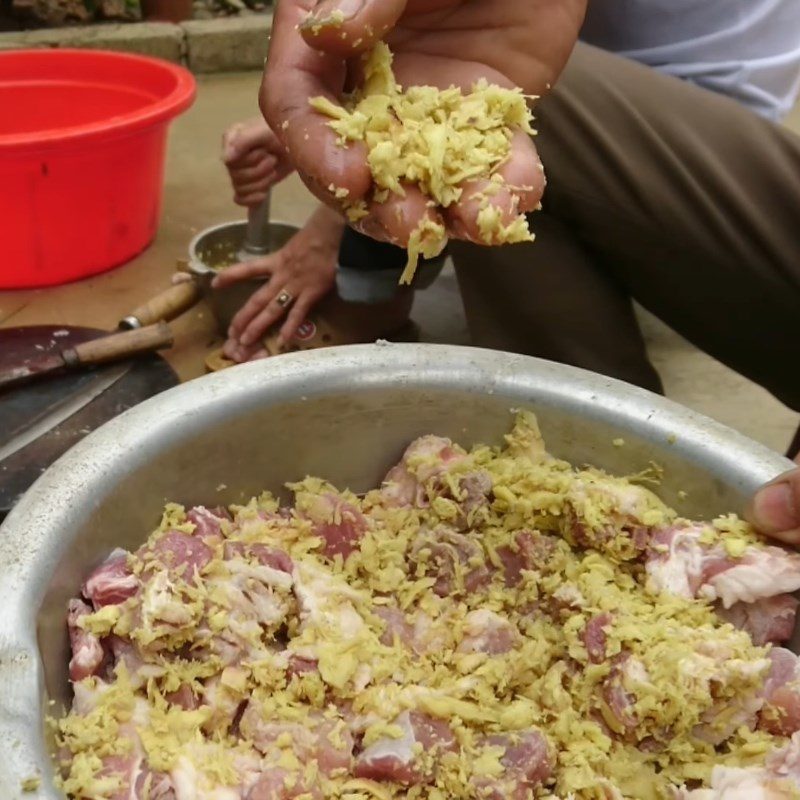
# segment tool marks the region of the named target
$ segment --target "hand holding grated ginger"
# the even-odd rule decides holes
[[[310,99],[312,108],[331,118],[330,127],[336,132],[343,147],[350,142],[365,142],[374,185],[373,202],[385,203],[392,194],[405,197],[407,185],[417,185],[432,207],[447,209],[465,199],[478,203],[476,220],[480,240],[488,246],[534,240],[524,214],[519,212],[519,196],[512,194],[510,208],[493,201],[502,190],[529,191],[534,187],[508,186],[501,170],[509,158],[515,131],[532,134],[532,117],[521,89],[509,90],[480,80],[466,96],[458,87],[441,90],[431,86],[412,86],[403,91],[393,75],[391,53],[387,45],[380,42],[364,59],[364,84],[341,108],[322,96]],[[407,244],[409,259],[400,283],[411,283],[421,255],[429,259],[440,254],[449,241],[444,223],[426,215],[411,233]],[[349,221],[357,222],[369,213],[364,199],[348,202],[346,191],[333,187],[332,191],[344,201]]]
[[[269,54],[259,101],[266,120],[280,139],[301,179],[319,199],[341,210],[347,202],[355,215],[366,213],[353,227],[379,240],[410,248],[412,258],[406,279],[412,274],[414,258],[439,251],[448,237],[480,243],[510,241],[529,235],[513,225],[519,214],[535,210],[544,191],[544,178],[532,137],[525,132],[529,119],[522,96],[542,96],[557,80],[575,44],[585,13],[587,0],[532,0],[526,3],[490,0],[282,0],[276,4]],[[334,131],[330,123],[343,123],[341,103],[346,117],[382,103],[390,130],[380,133],[373,118],[355,141]],[[376,178],[397,168],[394,149],[402,132],[403,169],[394,175],[406,195],[380,185]],[[454,180],[461,168],[475,167],[478,153],[490,156],[477,175],[459,186]],[[427,109],[432,127],[429,138],[417,137],[423,119],[411,117],[412,112]],[[323,96],[334,114],[322,113],[309,102]],[[463,110],[471,105],[480,112],[474,120]],[[425,182],[449,201],[441,205]],[[365,87],[365,54],[372,70]],[[458,201],[447,196],[451,189],[461,189]],[[434,155],[442,169],[427,168]],[[345,94],[355,86],[361,89],[355,97]],[[383,42],[391,48],[391,62]]]

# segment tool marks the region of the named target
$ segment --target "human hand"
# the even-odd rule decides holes
[[[239,205],[250,207],[260,204],[270,189],[294,171],[284,147],[261,116],[232,126],[223,134],[222,159],[228,170],[234,190],[234,201]]]
[[[261,109],[281,140],[304,182],[321,200],[335,207],[340,204],[328,187],[347,189],[347,201],[369,199],[372,179],[363,142],[341,148],[326,118],[309,107],[309,99],[320,95],[338,104],[345,89],[357,82],[358,56],[384,37],[395,54],[394,71],[401,85],[458,86],[468,91],[479,78],[507,88],[518,86],[532,94],[541,94],[556,80],[574,45],[584,15],[586,0],[532,0],[526,3],[497,0],[280,0],[274,19],[272,41],[261,94]],[[386,203],[369,205],[369,214],[357,227],[368,235],[403,246],[423,219],[444,223],[450,236],[481,241],[476,219],[480,202],[473,197],[482,186],[475,182],[467,187],[461,202],[444,209],[428,208],[427,199],[416,187],[406,187],[406,196],[392,195]],[[507,185],[490,200],[501,209],[504,224],[510,222],[518,212],[534,210],[544,190],[544,179],[535,148],[528,135],[519,133],[514,137],[510,159],[499,169]]]
[[[240,362],[264,355],[261,341],[266,332],[284,316],[287,316],[279,334],[279,344],[284,344],[292,338],[314,304],[328,293],[334,285],[338,253],[344,222],[336,213],[322,205],[298,233],[280,250],[269,255],[227,268],[214,279],[212,288],[222,288],[239,281],[254,278],[269,278],[268,283],[254,292],[232,321],[224,351],[227,357]]]
[[[800,466],[798,467],[783,474],[759,490],[753,499],[746,515],[749,521],[762,533],[785,543],[796,546],[800,545]],[[800,465],[800,456],[795,461]]]

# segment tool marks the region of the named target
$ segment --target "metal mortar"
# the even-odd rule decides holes
[[[217,225],[201,232],[190,243],[187,270],[194,278],[207,300],[222,335],[226,335],[232,319],[250,297],[254,291],[266,283],[266,279],[254,279],[242,281],[222,289],[212,288],[211,282],[222,269],[242,261],[243,251],[249,226],[247,221],[236,221]],[[284,246],[299,230],[296,226],[281,222],[269,221],[263,227],[266,243],[263,255],[275,252]],[[249,259],[260,255],[250,252]]]

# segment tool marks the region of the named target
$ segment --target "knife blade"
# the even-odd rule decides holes
[[[80,343],[68,349],[60,349],[44,354],[37,354],[26,359],[23,364],[4,370],[0,370],[0,391],[10,387],[68,369],[78,369],[121,360],[152,352],[172,345],[173,339],[170,327],[162,321],[150,326],[112,334]]]
[[[77,413],[123,378],[132,367],[132,363],[126,363],[108,370],[51,408],[44,414],[22,429],[18,429],[10,440],[0,447],[0,463],[52,430]]]

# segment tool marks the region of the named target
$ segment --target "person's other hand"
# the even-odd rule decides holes
[[[359,65],[355,56],[368,50],[380,39],[385,39],[395,55],[394,70],[401,85],[435,85],[443,89],[455,84],[467,92],[480,77],[504,87],[520,86],[529,94],[542,95],[558,77],[574,45],[585,12],[586,0],[361,0],[280,0],[275,15],[270,51],[261,92],[261,111],[285,146],[304,183],[323,201],[333,206],[340,205],[330,187],[347,190],[348,202],[369,197],[372,181],[363,142],[341,148],[326,118],[310,108],[308,99],[321,95],[338,104],[346,88],[352,88]],[[428,208],[427,200],[416,187],[407,187],[407,197],[392,195],[385,204],[371,204],[369,214],[357,227],[370,236],[404,246],[423,218],[445,223],[450,236],[481,241],[477,224],[478,202],[473,196],[481,184],[473,183],[466,187],[463,200],[447,209]],[[537,206],[544,189],[544,176],[531,138],[520,132],[513,139],[511,158],[499,169],[509,186],[490,200],[501,209],[504,222],[510,222],[519,211],[531,211]]]
[[[234,191],[234,201],[241,206],[250,207],[258,205],[265,197],[268,191],[293,171],[284,147],[261,116],[248,121],[234,124],[223,134],[222,151],[222,160],[228,170]]]
[[[334,285],[338,253],[344,222],[336,213],[323,206],[316,211],[302,229],[280,250],[270,255],[226,268],[213,281],[212,288],[222,288],[239,281],[254,278],[268,278],[268,282],[257,290],[235,316],[228,331],[228,340],[223,348],[225,355],[235,361],[242,362],[264,354],[261,342],[266,332],[285,316],[279,335],[282,343],[289,342],[316,302],[326,295]]]
[[[762,533],[785,543],[796,546],[800,545],[800,466],[798,467],[783,474],[759,490],[753,499],[746,515],[749,521]],[[800,456],[795,461],[800,465]]]

